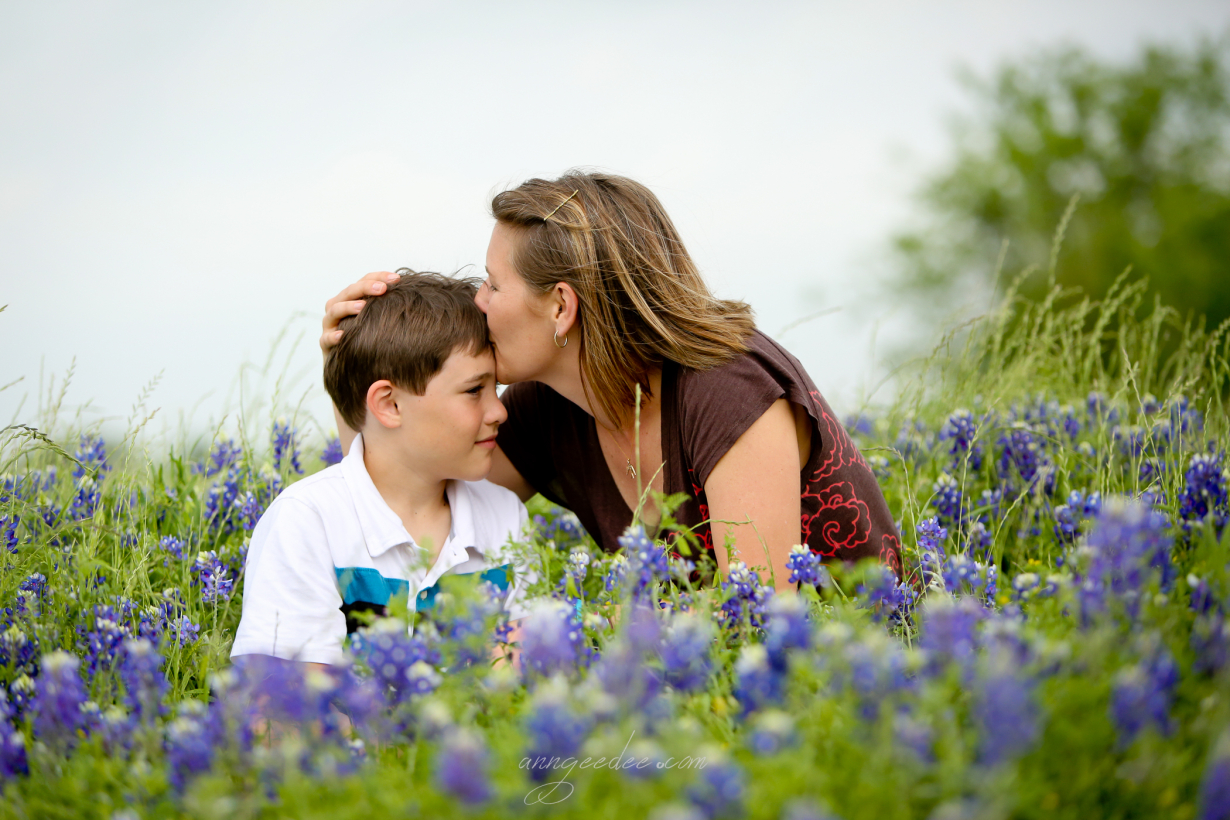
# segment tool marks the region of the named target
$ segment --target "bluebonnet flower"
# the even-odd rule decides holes
[[[344,457],[339,436],[332,436],[327,438],[322,452],[320,458],[327,466],[331,466],[340,463]]]
[[[219,473],[228,470],[242,458],[243,452],[242,447],[236,444],[233,439],[218,440],[212,448],[205,463],[192,465],[192,472],[198,473],[210,478]]]
[[[866,456],[866,461],[874,476],[881,481],[887,480],[891,474],[891,468],[889,459],[883,455],[877,454],[871,454]]]
[[[531,780],[542,783],[564,759],[575,756],[589,732],[590,722],[588,718],[575,712],[567,703],[567,690],[559,680],[540,688],[533,699],[526,723],[526,727],[529,743],[526,754]]]
[[[1114,499],[1104,505],[1092,531],[1086,539],[1086,547],[1091,556],[1088,571],[1080,583],[1079,592],[1083,614],[1086,619],[1105,610],[1112,599],[1122,600],[1128,614],[1134,618],[1139,594],[1148,575],[1155,572],[1159,575],[1162,588],[1168,589],[1174,578],[1175,570],[1171,558],[1171,538],[1167,531],[1167,523],[1161,515],[1145,505]]]
[[[19,540],[16,532],[19,522],[18,516],[13,515],[4,515],[0,517],[0,546],[6,549],[12,554],[17,554]]]
[[[36,637],[31,637],[17,625],[13,623],[0,636],[0,666],[8,666],[18,674],[26,673],[32,676],[37,673],[36,659],[38,655],[39,643]]]
[[[605,691],[620,705],[629,711],[643,711],[661,691],[662,677],[658,671],[645,664],[642,653],[628,641],[618,641],[608,647],[594,668],[593,675]]]
[[[655,590],[660,582],[666,580],[669,576],[668,560],[664,548],[648,538],[640,524],[630,525],[618,540],[623,553],[628,556],[629,568],[632,576],[631,594],[634,601],[643,600]]]
[[[937,670],[950,661],[964,667],[972,662],[976,645],[976,631],[979,624],[986,616],[986,610],[973,598],[950,599],[944,595],[927,599],[922,611],[920,646],[928,653],[932,670]]]
[[[213,532],[226,533],[234,529],[233,513],[239,493],[240,472],[236,467],[231,466],[224,477],[210,487],[206,497],[204,509],[205,517],[209,527]]]
[[[934,494],[931,500],[931,506],[935,508],[938,514],[938,520],[949,527],[958,528],[965,525],[968,514],[965,504],[963,494],[956,480],[946,473],[942,473],[933,485]]]
[[[147,639],[126,640],[119,665],[120,677],[124,687],[124,703],[138,722],[151,726],[162,711],[162,700],[169,688],[169,684],[161,671],[162,657]]]
[[[921,461],[931,449],[935,436],[929,431],[924,423],[914,420],[906,420],[900,428],[894,444],[895,449],[908,461]]]
[[[1066,503],[1055,508],[1054,515],[1056,522],[1054,529],[1057,538],[1063,543],[1069,544],[1074,543],[1080,534],[1081,525],[1085,519],[1097,514],[1101,507],[1101,494],[1095,491],[1087,497],[1079,491],[1070,492]]]
[[[260,498],[249,490],[236,497],[234,504],[242,530],[249,531],[254,529],[264,511],[264,507],[261,503]]]
[[[589,551],[583,547],[575,547],[570,551],[563,575],[557,588],[557,593],[566,601],[579,611],[583,605],[585,595],[583,583],[588,574],[588,570],[592,560]]]
[[[203,708],[199,710],[186,709],[184,705],[196,702],[187,701],[180,705],[182,714],[168,724],[166,728],[165,748],[170,784],[179,792],[184,791],[191,776],[209,771],[213,761],[214,751]]]
[[[1018,422],[1013,428],[1001,434],[996,442],[1000,450],[999,465],[999,475],[1010,495],[1014,495],[1031,490],[1041,482],[1043,488],[1048,494],[1054,490],[1054,469],[1042,446],[1042,441],[1029,427]]]
[[[523,665],[527,670],[542,675],[550,675],[556,672],[568,672],[576,667],[584,637],[582,626],[575,617],[574,609],[561,601],[545,600],[536,603],[524,621],[521,644]]]
[[[73,520],[80,521],[93,516],[101,501],[101,493],[95,480],[87,474],[76,480],[76,491],[70,506],[70,515]]]
[[[857,694],[861,715],[867,721],[875,720],[881,707],[893,694],[905,690],[909,684],[906,675],[906,658],[900,644],[883,633],[867,633],[862,640],[846,641],[838,649],[846,665],[844,672],[839,669],[835,681],[839,687],[849,687]],[[822,633],[825,644],[832,644],[836,636],[834,630]]]
[[[1207,580],[1198,577],[1193,574],[1188,574],[1187,581],[1191,591],[1190,600],[1190,608],[1198,614],[1206,614],[1212,611],[1221,611],[1221,605],[1213,593]]]
[[[1223,468],[1223,458],[1221,453],[1211,454],[1197,454],[1192,456],[1185,477],[1185,486],[1180,498],[1180,515],[1187,529],[1199,522],[1210,521],[1219,535],[1225,525],[1228,511],[1227,494],[1228,471]]]
[[[111,669],[125,639],[132,637],[132,631],[124,621],[124,617],[109,605],[95,605],[93,613],[93,628],[85,634],[87,670],[88,675],[92,679],[98,671]]]
[[[710,651],[715,636],[712,625],[693,613],[684,613],[673,616],[667,625],[661,650],[661,657],[666,682],[679,691],[694,691],[703,687],[707,681],[711,668]]]
[[[209,603],[228,598],[233,589],[234,579],[230,576],[228,567],[218,560],[217,553],[211,550],[199,552],[192,569],[195,574],[194,585],[200,586],[203,601]]]
[[[45,600],[48,595],[47,580],[45,576],[40,573],[33,573],[24,580],[20,586],[20,590],[32,592],[38,600]]]
[[[991,553],[994,541],[994,536],[990,529],[981,521],[974,521],[969,526],[966,536],[966,550],[984,562],[988,561],[991,557]]]
[[[734,668],[736,679],[734,695],[741,705],[742,714],[746,715],[767,705],[780,703],[784,695],[785,685],[785,673],[770,664],[768,653],[765,647],[759,644],[748,644],[743,647]]]
[[[1034,682],[1017,667],[1011,654],[1004,651],[993,651],[988,659],[988,668],[979,676],[973,708],[974,720],[979,729],[979,759],[984,764],[994,766],[1027,751],[1040,735],[1039,712],[1035,699]]]
[[[920,761],[927,763],[934,762],[934,734],[929,725],[911,714],[908,709],[900,708],[893,714],[893,736],[897,747],[911,752]]]
[[[709,820],[716,818],[735,816],[742,813],[743,801],[745,790],[745,776],[742,769],[733,762],[721,761],[712,765],[708,765],[702,770],[695,784],[689,788],[688,795],[691,802]]]
[[[159,543],[159,548],[168,553],[177,560],[182,560],[186,557],[185,552],[187,545],[179,539],[173,536],[164,536]],[[163,565],[166,565],[166,560]]]
[[[845,418],[843,426],[850,435],[854,435],[871,436],[874,431],[874,423],[871,417],[862,413],[849,415]]]
[[[1220,613],[1196,616],[1189,641],[1195,657],[1192,668],[1194,673],[1214,675],[1226,666],[1230,656],[1230,628]]]
[[[23,734],[14,728],[13,721],[17,716],[6,692],[0,686],[0,785],[6,779],[28,774],[28,763]]]
[[[1099,426],[1112,425],[1118,421],[1120,417],[1119,410],[1109,404],[1109,399],[1102,393],[1094,391],[1088,394],[1086,405],[1091,422]]]
[[[1126,746],[1146,727],[1152,726],[1164,734],[1169,734],[1173,728],[1170,716],[1170,708],[1178,681],[1178,670],[1169,652],[1159,640],[1153,637],[1140,662],[1123,669],[1115,676],[1112,689],[1111,716],[1119,731],[1120,747]]]
[[[788,652],[793,649],[806,650],[811,647],[813,626],[809,617],[806,603],[797,595],[774,596],[768,604],[768,620],[765,630],[765,645],[771,665],[780,670],[786,670]]]
[[[543,539],[555,541],[557,547],[566,547],[572,544],[580,542],[586,535],[585,531],[578,518],[571,512],[557,507],[549,518],[540,514],[534,516],[535,528]]]
[[[939,433],[939,440],[952,442],[949,450],[955,472],[963,472],[967,462],[969,471],[976,472],[981,469],[983,461],[983,446],[977,439],[978,422],[968,409],[958,409],[945,421]]]
[[[894,572],[886,566],[880,565],[870,568],[855,593],[860,596],[866,596],[865,601],[867,607],[872,609],[876,621],[888,620],[894,623],[904,621],[912,612],[916,596],[914,590],[907,584],[899,580]]]
[[[792,548],[785,567],[790,571],[788,582],[794,584],[804,584],[814,586],[826,584],[828,580],[828,572],[823,566],[819,556],[806,545],[797,545]]]
[[[1230,732],[1224,731],[1210,752],[1201,784],[1199,801],[1200,809],[1199,820],[1230,820]]]
[[[72,474],[73,478],[79,480],[85,476],[100,476],[111,469],[106,460],[105,441],[100,437],[87,434],[81,436],[79,449],[74,455],[78,463],[74,467]]]
[[[57,650],[42,657],[40,664],[41,670],[33,705],[35,737],[63,754],[75,745],[78,731],[87,729],[87,722],[82,708],[88,699],[79,672],[79,660],[66,652]]]
[[[953,554],[945,565],[942,572],[945,588],[956,597],[965,594],[973,595],[987,602],[993,601],[996,590],[997,571],[994,565],[984,565],[963,554]]]
[[[279,472],[283,471],[284,463],[297,474],[302,474],[303,470],[299,462],[300,451],[297,436],[297,428],[292,428],[285,417],[279,417],[274,423],[271,435],[273,454],[274,469]]]
[[[352,652],[366,664],[381,687],[392,693],[391,701],[398,704],[408,702],[416,693],[409,678],[410,669],[420,662],[431,668],[441,662],[440,650],[418,635],[409,635],[404,624],[396,619],[382,619],[369,628],[356,633],[358,639],[352,639]]]
[[[795,744],[798,739],[794,727],[794,720],[787,714],[779,710],[768,710],[757,716],[752,725],[747,741],[749,747],[756,755],[767,756],[775,754]]]
[[[445,736],[435,760],[435,783],[440,790],[469,805],[479,805],[490,799],[492,790],[489,779],[489,753],[480,733],[464,729],[449,731]]]
[[[936,552],[942,560],[947,556],[943,544],[949,534],[947,529],[941,526],[937,518],[929,518],[920,523],[917,528],[919,550],[923,552]]]
[[[604,587],[607,592],[612,592],[622,587],[629,567],[629,563],[623,554],[616,554],[609,563],[607,570],[604,576]]]
[[[763,626],[766,603],[773,594],[773,589],[761,584],[757,573],[750,570],[743,561],[735,561],[729,568],[728,581],[723,581],[721,587],[724,599],[721,609],[721,617],[724,625],[728,628],[735,628],[746,620],[755,629]]]

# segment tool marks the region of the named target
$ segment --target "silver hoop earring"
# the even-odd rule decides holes
[[[553,341],[556,347],[560,349],[566,348],[568,343],[568,337],[566,334],[564,344],[561,345],[558,340],[558,331],[557,329],[553,335]]]

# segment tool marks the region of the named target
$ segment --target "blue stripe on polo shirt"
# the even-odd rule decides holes
[[[409,586],[407,581],[383,576],[373,568],[359,567],[341,568],[335,567],[335,573],[344,605],[362,602],[386,606],[392,597],[408,593]],[[480,573],[462,573],[467,576],[477,574],[481,580],[491,583],[502,592],[507,592],[512,568],[509,563],[485,570]],[[439,590],[438,585],[434,584],[419,591],[414,609],[420,611],[433,607]]]

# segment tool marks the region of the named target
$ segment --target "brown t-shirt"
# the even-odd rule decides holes
[[[827,559],[852,561],[875,555],[901,575],[900,544],[895,524],[874,475],[799,362],[778,344],[757,330],[748,340],[749,351],[720,367],[700,372],[667,361],[662,368],[661,429],[665,493],[687,493],[688,499],[673,513],[677,522],[692,528],[705,548],[713,549],[704,487],[714,467],[741,435],[781,397],[805,408],[812,421],[812,453],[800,475],[803,541]],[[509,418],[499,429],[498,444],[531,487],[552,501],[573,511],[600,547],[610,553],[619,550],[618,538],[631,522],[632,513],[621,496],[602,454],[594,418],[541,382],[512,384],[503,395]]]

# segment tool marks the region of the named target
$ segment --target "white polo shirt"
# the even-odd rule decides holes
[[[508,593],[503,604],[512,620],[525,616],[523,571],[515,571],[504,547],[522,534],[528,517],[525,507],[511,491],[488,482],[449,481],[446,490],[452,517],[451,530],[432,568],[423,569],[424,548],[417,546],[400,519],[381,497],[364,466],[362,438],[357,436],[343,461],[290,486],[276,498],[254,528],[246,561],[242,614],[230,656],[261,654],[307,662],[342,663],[349,611],[381,610],[393,596],[409,594],[410,609],[425,609],[434,603],[437,581],[444,575],[478,574]]]

